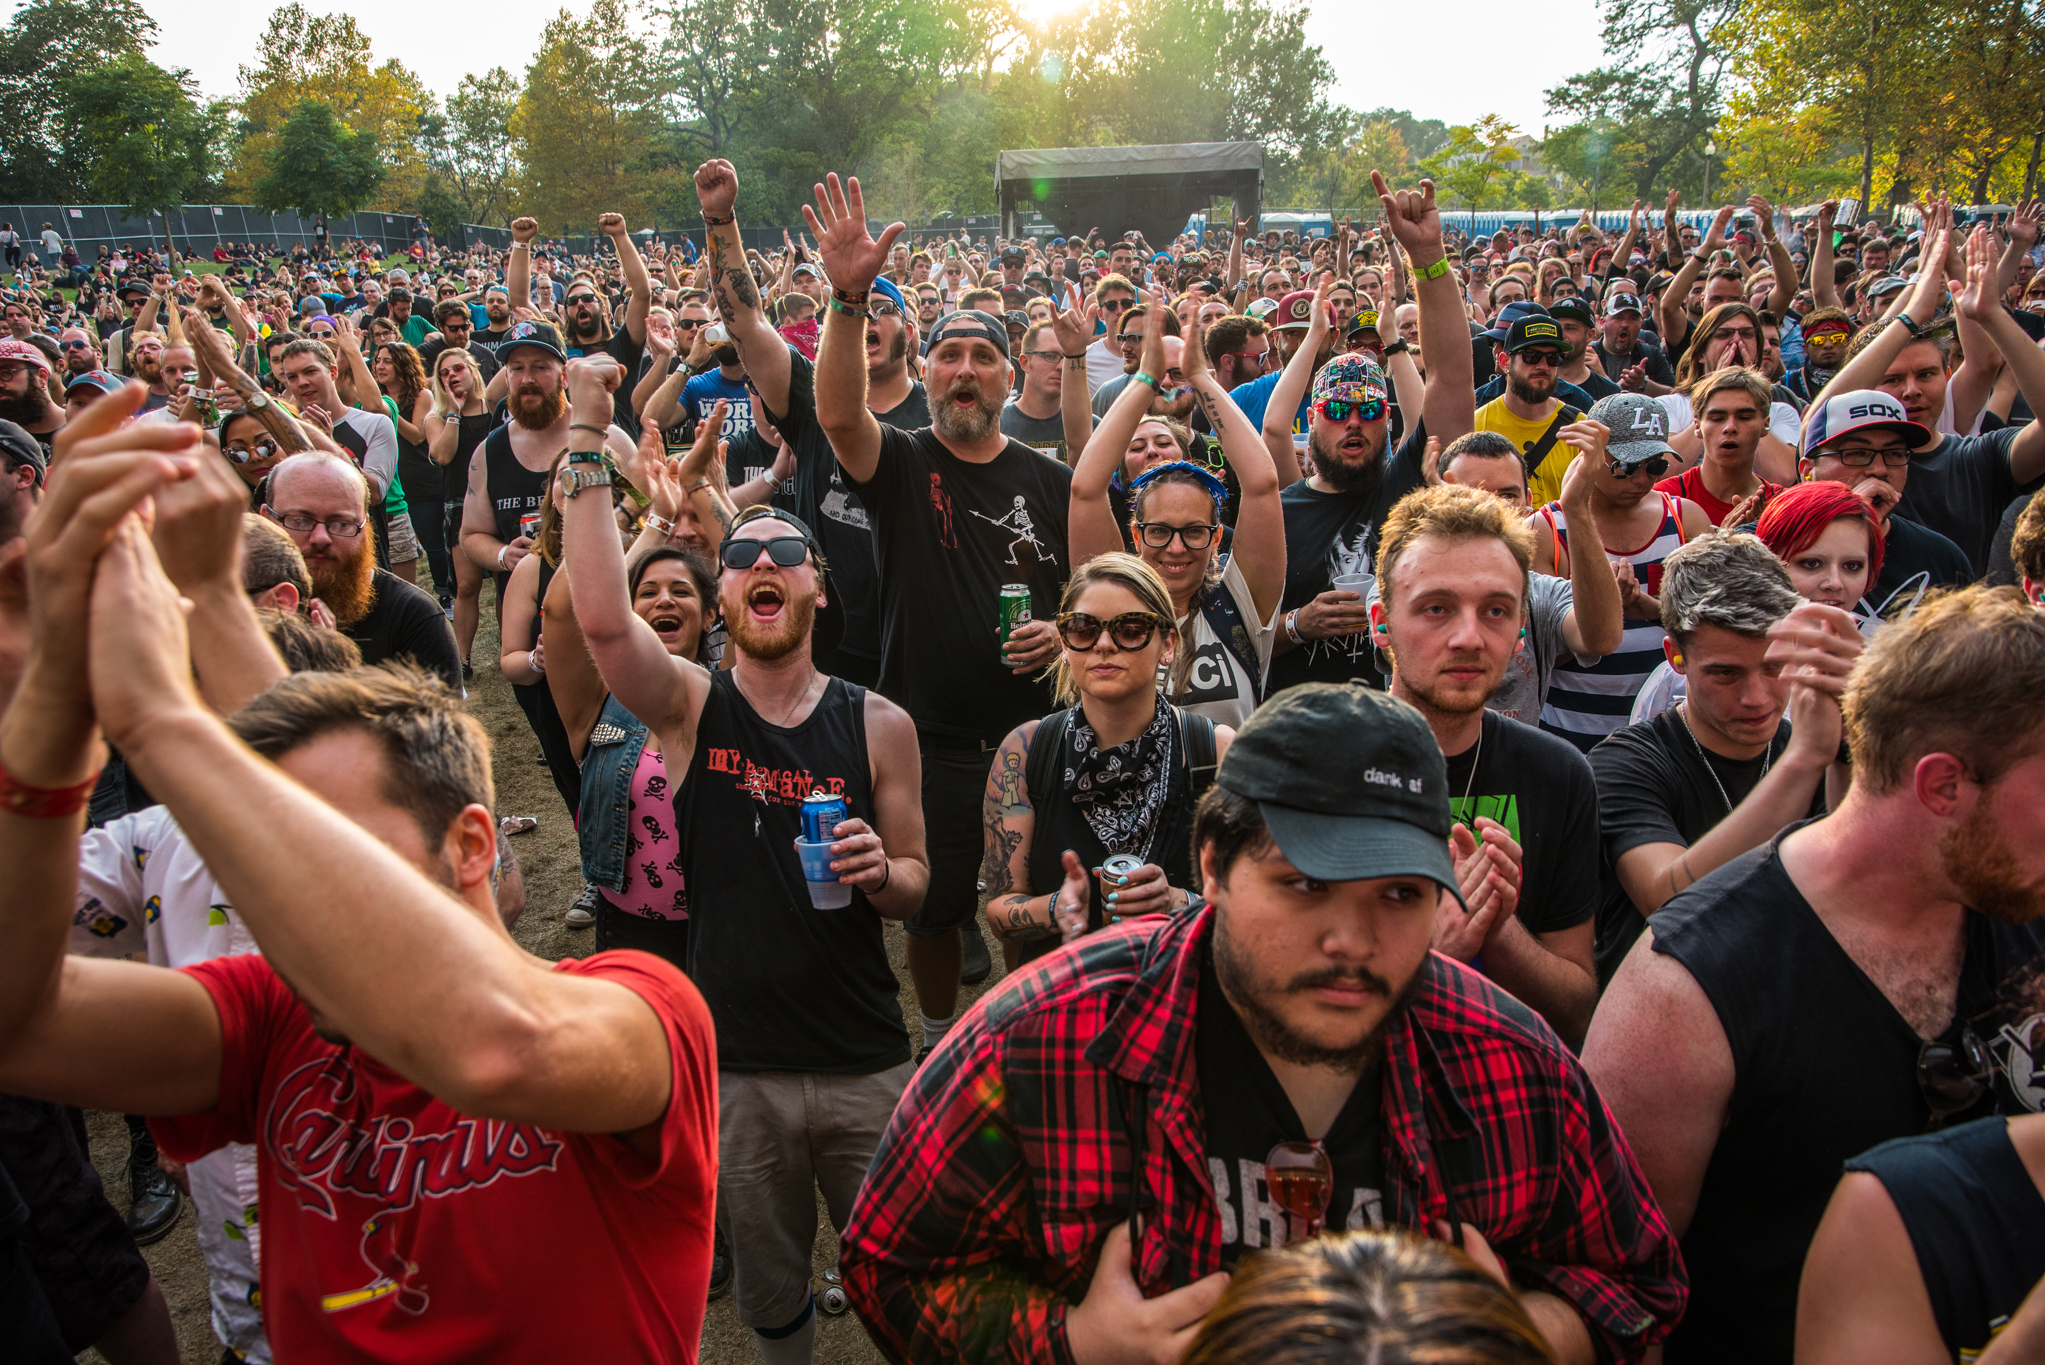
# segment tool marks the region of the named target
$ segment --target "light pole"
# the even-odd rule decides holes
[[[1705,153],[1704,205],[1709,208],[1711,204],[1710,188],[1711,168],[1711,162],[1717,153],[1715,139],[1708,138]]]

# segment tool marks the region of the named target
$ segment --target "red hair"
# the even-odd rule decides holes
[[[1756,534],[1769,550],[1785,562],[1810,548],[1836,519],[1855,519],[1866,525],[1868,544],[1868,581],[1870,588],[1879,576],[1884,552],[1884,539],[1875,523],[1870,504],[1841,483],[1830,481],[1801,483],[1769,499],[1756,525]]]

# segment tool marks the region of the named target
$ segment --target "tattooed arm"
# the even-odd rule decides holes
[[[983,802],[984,856],[980,879],[980,909],[995,932],[1015,944],[1058,936],[1059,931],[1051,912],[1052,895],[1031,895],[1028,868],[1035,819],[1024,774],[1029,745],[1039,723],[1033,720],[1014,730],[1002,743],[992,764]]]
[[[749,379],[772,413],[787,414],[790,368],[789,347],[763,314],[760,294],[750,268],[734,214],[738,186],[736,172],[729,162],[711,159],[696,170],[695,184],[705,218],[711,292],[720,318],[743,359]]]

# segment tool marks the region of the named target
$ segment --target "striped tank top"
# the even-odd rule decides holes
[[[1658,619],[1626,619],[1619,649],[1586,667],[1564,650],[1554,666],[1540,716],[1540,728],[1563,737],[1586,753],[1608,734],[1627,725],[1635,697],[1664,658],[1664,632]],[[1604,552],[1631,565],[1646,594],[1659,598],[1663,560],[1684,542],[1679,499],[1657,492],[1663,507],[1662,521],[1649,541],[1637,550]],[[1557,548],[1552,562],[1559,567],[1569,543],[1567,522],[1558,501],[1541,508]]]

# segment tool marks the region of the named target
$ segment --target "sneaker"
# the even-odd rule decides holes
[[[179,1219],[182,1204],[180,1192],[155,1161],[131,1162],[129,1170],[131,1206],[124,1220],[138,1247],[151,1245],[165,1238]]]
[[[583,928],[592,926],[595,921],[595,910],[598,902],[599,890],[593,883],[585,883],[582,892],[566,913],[565,922],[569,928]]]
[[[972,985],[985,981],[991,973],[991,955],[976,920],[971,920],[961,929],[962,941],[962,967],[960,979],[963,984]]]
[[[707,1297],[713,1300],[727,1293],[731,1286],[733,1274],[730,1256],[722,1230],[718,1228],[715,1234]]]
[[[464,680],[472,680],[475,675],[474,667],[470,659],[463,657],[460,667],[461,675]]]

